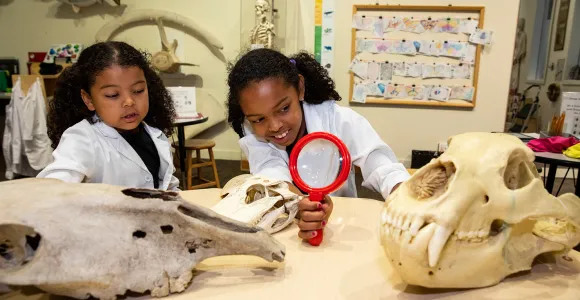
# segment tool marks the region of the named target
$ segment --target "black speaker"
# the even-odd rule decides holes
[[[436,151],[420,150],[412,150],[411,170],[412,169],[418,169],[424,166],[429,163],[432,159],[437,158],[440,154],[440,153]]]

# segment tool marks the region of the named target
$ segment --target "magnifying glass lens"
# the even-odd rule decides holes
[[[324,188],[331,185],[337,178],[342,168],[343,159],[337,146],[333,143],[325,139],[314,139],[306,144],[298,156],[297,160],[298,174],[304,182],[312,188]]]

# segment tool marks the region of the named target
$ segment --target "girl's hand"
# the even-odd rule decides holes
[[[300,219],[298,226],[300,229],[298,236],[304,240],[308,240],[316,235],[316,230],[321,229],[325,227],[332,212],[333,208],[333,203],[330,197],[328,195],[320,202],[313,202],[307,197],[303,198],[299,203],[299,211]]]

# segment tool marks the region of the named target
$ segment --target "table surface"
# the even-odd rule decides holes
[[[378,228],[382,202],[366,199],[338,198],[334,199],[335,209],[325,232],[325,239],[320,247],[313,247],[298,239],[296,224],[273,235],[286,246],[286,261],[269,263],[260,258],[249,256],[229,256],[210,258],[198,264],[191,285],[184,293],[169,295],[171,299],[338,299],[525,299],[578,299],[580,292],[580,253],[572,251],[568,254],[574,259],[569,262],[556,255],[553,261],[546,257],[530,271],[511,277],[492,287],[468,290],[443,290],[429,289],[406,285],[392,269],[379,243]],[[189,201],[208,207],[216,203],[219,198],[219,189],[183,191],[182,196]],[[19,290],[0,296],[0,300],[28,299],[32,300],[49,299],[48,295],[31,288],[22,294]]]
[[[534,152],[535,156],[540,158],[544,158],[563,161],[579,163],[580,165],[580,159],[577,159],[569,157],[561,153],[543,152]]]

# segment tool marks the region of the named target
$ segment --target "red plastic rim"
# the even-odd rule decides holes
[[[326,195],[331,193],[340,188],[343,183],[347,180],[350,171],[351,163],[350,153],[344,142],[334,135],[326,132],[314,132],[309,134],[308,134],[298,141],[291,152],[289,166],[291,175],[295,184],[301,189],[309,193],[321,193]],[[335,181],[331,184],[325,187],[319,188],[314,188],[305,183],[299,176],[297,164],[298,155],[307,143],[316,139],[320,139],[320,138],[328,140],[336,145],[342,158],[341,169]]]

